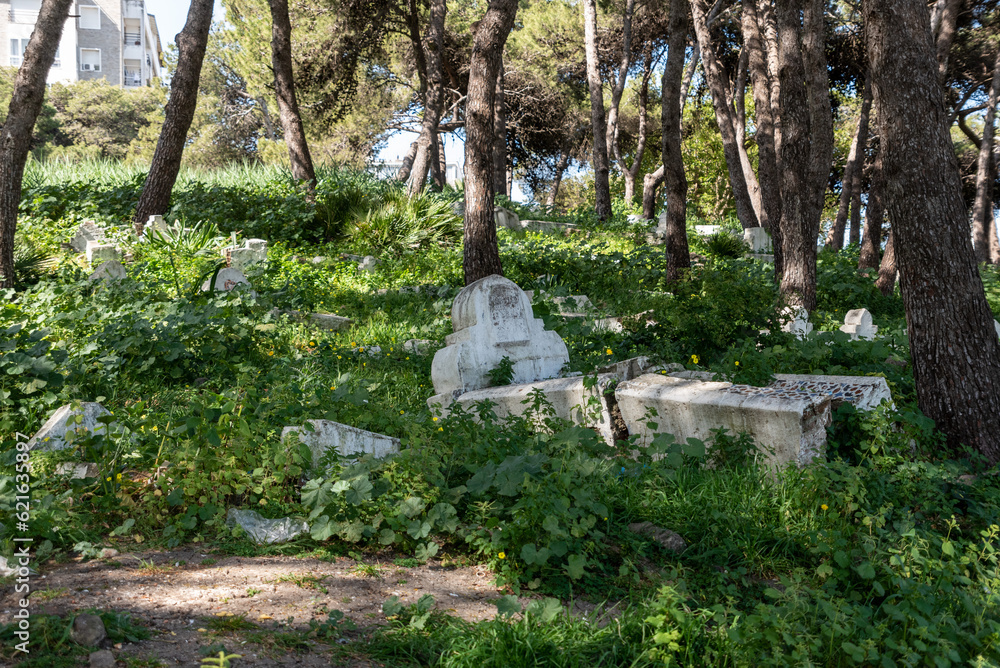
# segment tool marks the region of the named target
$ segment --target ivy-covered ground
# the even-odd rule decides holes
[[[320,597],[308,616],[286,625],[246,609],[218,618],[191,603],[194,643],[205,651],[239,653],[245,641],[264,659],[233,659],[232,665],[316,665],[317,656],[336,665],[546,666],[745,665],[999,665],[998,478],[968,453],[945,452],[932,423],[917,410],[900,298],[882,296],[856,268],[856,249],[820,256],[816,332],[800,342],[780,332],[775,316],[781,306],[767,264],[746,258],[732,238],[692,239],[699,264],[681,284],[667,284],[662,248],[645,245],[643,231],[625,223],[625,206],[602,228],[586,215],[570,216],[583,230],[569,237],[500,232],[504,273],[524,288],[589,296],[605,316],[642,314],[614,335],[561,317],[543,300],[534,309],[568,344],[572,370],[584,372],[638,355],[721,373],[735,382],[765,384],[773,373],[884,375],[896,403],[864,416],[842,407],[830,429],[827,461],[773,474],[756,465],[754,444],[740,434],[720,433],[704,447],[659,441],[656,449],[608,448],[593,432],[555,421],[540,397],[527,418],[505,421],[457,412],[442,420],[428,413],[431,356],[402,349],[409,338],[442,342],[450,330],[450,305],[461,286],[461,221],[452,214],[453,192],[407,200],[394,185],[342,170],[324,171],[313,203],[279,171],[250,168],[181,178],[169,217],[194,230],[156,243],[132,244],[128,222],[142,179],[111,164],[72,171],[31,167],[19,222],[20,289],[7,292],[0,314],[0,555],[12,555],[15,526],[15,433],[33,434],[56,407],[75,401],[98,401],[111,410],[118,429],[58,453],[32,453],[30,531],[41,575],[61,569],[162,569],[162,587],[172,578],[213,577],[210,563],[281,559],[285,595],[294,603]],[[88,652],[70,643],[64,631],[82,608],[97,607],[105,617],[131,666],[157,665],[150,643],[170,644],[169,630],[148,622],[142,603],[107,591],[101,600],[68,587],[36,591],[31,656],[14,654],[14,625],[0,629],[0,661],[29,666],[78,665]],[[414,569],[483,574],[492,620],[452,614],[448,598],[389,597],[376,609],[357,613],[324,575],[326,565],[391,590]],[[323,417],[403,439],[403,453],[386,461],[332,462],[328,474],[303,480],[304,454],[279,442],[282,427]],[[95,219],[133,253],[127,281],[90,283],[80,258],[59,248],[83,219]],[[197,289],[232,234],[270,240],[269,262],[248,275],[257,293],[202,294]],[[231,507],[308,520],[312,532],[281,545],[259,546],[224,520]],[[271,314],[274,308],[343,314],[355,322],[350,329],[327,333]],[[881,338],[854,342],[837,330],[848,309],[870,309]],[[678,556],[627,527],[643,520],[679,532],[689,547]],[[54,474],[57,464],[72,459],[99,463],[100,478],[71,481]],[[0,622],[8,622],[15,580],[0,580]],[[360,271],[355,256],[369,253],[382,261],[373,273]],[[983,274],[995,313],[1000,305],[997,276]],[[601,622],[580,612],[607,603],[615,612]],[[178,551],[199,555],[181,566]]]

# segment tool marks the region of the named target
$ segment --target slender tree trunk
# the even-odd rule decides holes
[[[161,215],[167,211],[173,187],[180,169],[184,146],[196,108],[200,76],[212,18],[213,0],[191,0],[185,27],[176,37],[178,52],[177,67],[172,78],[169,98],[165,111],[165,118],[151,165],[141,193],[133,221],[137,233],[141,233],[145,223],[151,215]]]
[[[632,164],[627,170],[623,169],[625,182],[625,201],[631,204],[634,200],[636,180],[641,169],[647,140],[648,126],[649,83],[652,73],[653,61],[651,48],[647,47],[645,51],[642,83],[640,84],[638,109],[639,117],[639,124],[636,151]]]
[[[756,218],[760,227],[768,228],[769,224],[762,206],[762,198],[760,185],[747,149],[746,140],[746,119],[745,98],[748,79],[748,50],[744,47],[738,62],[736,80],[733,93],[734,119],[734,132],[742,170]]]
[[[414,161],[420,147],[419,139],[412,142],[403,160],[400,168],[395,177],[399,181],[403,182],[407,181],[411,172]]]
[[[681,92],[688,28],[688,0],[670,0],[668,31],[668,52],[662,80],[662,107],[661,116],[662,138],[662,158],[667,201],[666,238],[667,281],[677,281],[690,266],[690,256],[686,230],[686,208],[688,187],[681,149]]]
[[[464,249],[463,266],[466,285],[493,274],[503,275],[497,242],[494,208],[493,154],[495,145],[494,128],[494,110],[497,79],[501,66],[503,48],[513,25],[519,0],[491,0],[485,15],[475,32],[470,62],[467,107],[466,113],[465,184],[466,205],[464,227]]]
[[[851,191],[851,212],[850,216],[851,224],[849,236],[849,244],[858,246],[861,242],[861,196],[863,188],[863,182],[862,175],[864,170],[862,164],[855,172]],[[860,156],[863,160],[864,155]]]
[[[949,446],[957,453],[962,445],[974,448],[992,464],[1000,460],[1000,346],[973,253],[958,167],[948,127],[943,90],[937,78],[938,70],[926,6],[922,0],[865,0],[863,4],[868,58],[871,67],[887,190],[887,208],[892,225],[904,303],[919,407],[947,437]]]
[[[52,65],[72,3],[71,0],[43,0],[36,24],[24,53],[23,60],[17,73],[6,119],[0,131],[0,278],[2,287],[13,288],[17,279],[14,269],[14,243],[24,170],[30,147],[34,126],[43,104],[47,76]]]
[[[682,83],[680,96],[681,98],[681,104],[682,112],[685,105],[691,83],[700,60],[700,50],[695,42],[691,59],[686,66]]]
[[[260,96],[255,99],[261,111],[267,139],[271,141],[275,140],[274,126],[269,112],[266,98],[264,96]]]
[[[898,273],[894,243],[894,233],[891,229],[887,239],[885,250],[879,268],[879,276],[875,284],[884,296],[890,296],[894,290]]]
[[[585,32],[585,48],[587,68],[587,76],[591,105],[591,119],[593,139],[593,166],[595,174],[595,208],[598,220],[607,221],[611,215],[611,204],[609,174],[610,169],[607,148],[607,136],[603,95],[603,88],[599,70],[599,63],[596,42],[596,0],[582,0]]]
[[[871,187],[868,198],[865,221],[865,230],[860,252],[859,262],[858,266],[859,270],[879,268],[880,259],[881,236],[884,219],[884,192],[885,188],[882,164],[882,155],[880,150],[872,169]]]
[[[842,178],[842,187],[836,219],[827,236],[825,245],[834,250],[840,250],[843,246],[846,227],[852,201],[856,172],[862,169],[870,119],[870,111],[872,103],[871,84],[871,76],[870,71],[866,76],[865,83],[856,131],[853,138]]]
[[[620,103],[624,92],[628,74],[632,61],[632,19],[634,11],[635,0],[626,0],[622,23],[623,35],[622,49],[617,76],[613,90],[608,115],[606,134],[609,155],[620,156],[620,150],[618,146],[618,126]],[[619,167],[624,171],[624,166],[620,164]]]
[[[643,217],[648,220],[653,220],[656,216],[656,207],[657,193],[664,180],[664,169],[662,163],[655,171],[644,175],[643,182],[643,190],[642,203]]]
[[[743,4],[742,26],[755,105],[756,139],[758,146],[758,169],[761,194],[761,204],[772,240],[774,255],[775,281],[780,282],[783,271],[783,261],[781,227],[781,177],[778,165],[774,134],[775,130],[774,117],[775,113],[771,98],[771,74],[768,69],[765,43],[755,0],[748,0]]]
[[[440,190],[444,188],[446,181],[446,158],[442,138],[440,132],[435,132],[435,135],[433,147],[434,151],[430,166],[431,166],[431,179],[435,186]]]
[[[940,27],[936,34],[936,51],[938,66],[938,78],[940,83],[945,83],[950,50],[957,31],[958,15],[962,8],[963,0],[945,0],[944,6],[940,16]]]
[[[782,143],[780,93],[780,65],[778,33],[773,0],[757,0],[758,19],[767,53],[767,65],[770,76],[771,88],[770,92],[775,149],[780,165]]]
[[[990,264],[1000,264],[1000,240],[998,240],[996,218],[992,213],[989,217],[988,239],[990,254]],[[994,167],[996,164],[996,159],[994,156]]]
[[[269,0],[272,23],[272,64],[275,80],[275,88],[284,138],[289,151],[292,175],[295,179],[306,182],[311,191],[315,182],[315,172],[308,146],[295,92],[292,59],[291,37],[292,31],[287,0]]]
[[[977,169],[976,190],[972,216],[973,242],[978,263],[990,262],[990,241],[988,237],[991,219],[994,219],[993,208],[993,189],[995,178],[995,171],[992,161],[992,150],[994,142],[994,128],[996,108],[1000,91],[1000,50],[997,51],[984,122],[984,127],[979,149]]]
[[[550,207],[554,206],[557,198],[563,176],[568,166],[570,156],[568,148],[563,148],[556,165],[552,184],[546,199],[546,205]]]
[[[829,71],[825,54],[825,26],[824,21],[826,0],[804,0],[802,40],[802,50],[810,109],[811,154],[810,159],[811,184],[809,218],[805,221],[809,226],[805,233],[812,239],[807,247],[811,257],[806,260],[814,267],[819,233],[825,205],[825,196],[829,187],[834,143],[833,119],[830,95]],[[865,154],[863,144],[861,154]]]
[[[494,186],[497,193],[508,195],[507,185],[506,144],[506,111],[504,89],[504,81],[505,77],[504,66],[501,59],[500,71],[498,75],[495,94],[496,98],[494,118],[494,129],[495,141],[493,157],[494,163]]]
[[[426,66],[426,91],[424,97],[424,105],[419,141],[424,150],[418,151],[410,176],[409,187],[409,195],[416,195],[423,191],[431,165],[437,161],[437,130],[441,118],[444,96],[442,66],[442,56],[444,49],[444,28],[447,9],[446,0],[430,0],[430,14],[427,30],[427,48],[423,49]]]
[[[731,184],[738,219],[744,229],[759,226],[747,182],[743,172],[736,135],[734,115],[727,90],[725,75],[716,55],[706,17],[707,11],[704,0],[691,0],[691,6],[695,32],[701,53],[701,58],[706,81],[711,92]]]

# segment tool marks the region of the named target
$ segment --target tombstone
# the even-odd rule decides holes
[[[364,257],[358,265],[359,271],[371,273],[375,272],[379,263],[378,259],[373,256],[369,255]]]
[[[696,225],[695,228],[696,233],[700,235],[705,237],[713,235],[720,232],[723,228],[719,225]]]
[[[104,231],[91,221],[86,221],[78,227],[76,232],[69,243],[73,249],[80,253],[87,252],[89,243],[94,242],[103,243],[105,238]]]
[[[502,227],[513,230],[520,230],[521,226],[519,216],[511,210],[499,206],[495,208],[495,222],[498,229]]]
[[[630,224],[643,224],[649,221],[640,214],[628,214],[627,217],[627,222]]]
[[[92,267],[96,267],[104,262],[111,261],[119,261],[120,257],[118,252],[114,245],[106,244],[101,241],[94,241],[92,240],[87,242],[86,255],[88,262]]]
[[[101,263],[93,273],[87,279],[91,281],[104,280],[120,280],[126,278],[127,275],[124,266],[117,260],[109,260]]]
[[[750,246],[753,253],[770,253],[774,250],[771,238],[765,228],[759,227],[749,228],[744,230],[744,240]]]
[[[252,287],[242,272],[235,269],[226,267],[219,270],[215,277],[214,284],[211,278],[207,279],[201,286],[201,290],[206,292],[211,291],[223,291],[228,292],[240,286],[246,286],[247,290]]]
[[[449,403],[461,393],[490,386],[489,371],[497,367],[504,357],[509,358],[513,369],[513,383],[525,383],[558,377],[569,360],[567,347],[557,333],[545,330],[542,321],[534,318],[529,298],[515,283],[498,275],[492,275],[468,285],[455,298],[452,308],[452,321],[454,332],[446,337],[446,347],[437,351],[433,360],[431,374],[437,396],[428,400],[429,405]]]
[[[28,441],[27,445],[30,450],[49,451],[66,449],[72,447],[73,436],[68,437],[72,432],[74,436],[81,436],[87,433],[96,434],[107,434],[108,425],[97,421],[102,417],[110,414],[101,404],[94,402],[81,402],[76,410],[72,404],[65,405],[56,410],[33,437]],[[67,424],[71,417],[73,420]],[[76,421],[79,415],[79,422]]]
[[[312,462],[308,468],[317,468],[327,451],[334,450],[342,457],[370,454],[382,458],[399,452],[401,443],[398,439],[327,420],[306,420],[312,428],[291,426],[283,428],[281,435],[282,442],[297,436],[299,442],[307,446],[312,453]]]
[[[798,338],[803,338],[813,330],[813,326],[808,319],[809,315],[807,310],[801,307],[787,307],[781,311],[782,331],[792,334]]]
[[[850,334],[852,340],[873,340],[878,331],[878,327],[873,325],[872,317],[870,313],[866,308],[849,310],[845,318],[845,324],[840,327],[840,331]]]
[[[67,476],[72,479],[77,479],[98,478],[100,475],[98,464],[94,463],[75,463],[65,462],[58,465],[55,471],[57,475]]]
[[[402,351],[418,355],[427,355],[433,347],[437,345],[437,342],[432,340],[418,339],[409,339],[402,344]]]
[[[162,233],[169,231],[169,227],[162,215],[151,215],[144,226],[144,235],[150,231]]]
[[[259,239],[251,239],[246,241],[242,247],[227,247],[222,249],[221,254],[226,258],[228,266],[237,270],[244,272],[254,265],[266,262],[267,258],[268,241]]]

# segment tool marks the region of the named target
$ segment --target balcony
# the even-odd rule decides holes
[[[141,33],[124,32],[124,45],[130,45],[141,46]]]
[[[10,23],[27,24],[35,24],[39,15],[39,11],[23,10],[10,9]]]
[[[123,85],[127,87],[138,87],[143,85],[142,76],[141,71],[137,70],[125,69],[123,72]]]
[[[124,11],[123,18],[142,18],[144,14],[144,4],[143,0],[126,0],[124,4]]]

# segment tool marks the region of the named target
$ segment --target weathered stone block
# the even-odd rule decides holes
[[[70,477],[72,479],[77,479],[98,478],[100,474],[97,463],[74,463],[66,462],[58,465],[56,469],[56,474]]]
[[[28,442],[28,448],[43,451],[59,450],[69,448],[73,439],[70,434],[76,437],[87,433],[108,435],[107,425],[97,419],[111,414],[101,404],[94,402],[81,402],[78,409],[74,409],[72,404],[65,405],[56,410],[33,437]]]
[[[873,325],[872,317],[870,313],[867,309],[862,308],[848,311],[845,320],[845,324],[839,328],[840,330],[851,335],[852,340],[862,339],[866,340],[870,340],[874,339],[878,331],[878,327]]]
[[[92,221],[84,221],[77,229],[70,242],[73,249],[81,253],[86,252],[88,247],[88,242],[98,242],[103,243],[105,238],[105,232]]]
[[[370,454],[382,458],[399,453],[401,443],[398,439],[327,420],[308,420],[307,423],[313,428],[289,426],[283,429],[281,435],[282,442],[295,437],[309,448],[313,455],[312,467],[317,468],[326,452],[334,449],[340,456],[347,457],[365,454]]]
[[[127,275],[125,268],[119,260],[109,260],[101,263],[93,273],[87,279],[91,281],[104,280],[119,280],[124,279]]]
[[[809,315],[807,310],[801,307],[787,307],[781,312],[782,330],[792,334],[799,339],[803,338],[813,330],[813,326],[808,319]]]
[[[88,263],[92,266],[95,267],[105,262],[112,261],[120,261],[120,257],[118,252],[114,245],[104,243],[103,241],[87,241],[86,254]]]
[[[519,216],[512,211],[503,207],[495,207],[494,212],[496,226],[498,229],[502,227],[513,230],[520,230],[521,228]]]
[[[213,282],[211,278],[207,279],[201,286],[201,291],[229,291],[243,286],[252,292],[251,285],[242,272],[232,268],[226,267],[218,271]]]
[[[750,228],[744,230],[744,239],[751,249],[753,253],[773,253],[773,243],[771,238],[766,229],[762,227]]]
[[[242,247],[225,247],[221,252],[226,259],[229,267],[245,273],[252,266],[266,262],[268,242],[264,240],[256,239],[251,239],[246,241]]]

